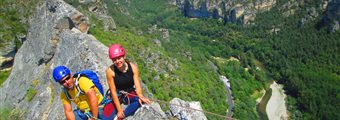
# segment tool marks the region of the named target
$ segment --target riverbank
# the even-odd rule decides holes
[[[274,83],[270,85],[271,90],[272,88],[272,93],[271,97],[268,102],[266,106],[266,112],[269,120],[287,120],[288,118],[287,110],[285,101],[286,97],[285,93],[284,95],[283,85],[280,85],[275,82],[272,82]]]

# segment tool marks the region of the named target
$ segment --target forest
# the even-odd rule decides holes
[[[208,59],[214,62],[219,68],[219,73],[228,77],[231,81],[232,89],[235,100],[235,117],[242,119],[249,119],[259,118],[253,109],[255,105],[254,98],[250,98],[254,91],[266,88],[267,81],[274,80],[284,85],[288,98],[288,105],[289,114],[292,119],[329,119],[340,118],[336,111],[339,107],[339,92],[340,88],[339,65],[339,61],[340,31],[332,33],[328,32],[327,28],[317,29],[315,24],[322,19],[322,11],[320,5],[320,1],[306,1],[304,5],[296,7],[296,14],[287,17],[281,14],[287,10],[279,8],[287,1],[279,0],[276,6],[272,10],[258,14],[253,25],[246,26],[230,23],[225,23],[222,21],[210,18],[204,19],[190,19],[183,17],[180,11],[173,7],[169,7],[166,3],[151,3],[146,2],[140,3],[134,1],[135,6],[131,4],[125,7],[135,19],[136,21],[127,22],[128,17],[119,16],[119,12],[112,12],[120,26],[130,28],[138,28],[140,22],[143,24],[139,29],[144,29],[145,26],[157,25],[163,28],[169,29],[172,43],[166,43],[165,50],[171,53],[183,52],[183,46],[188,46],[193,52],[202,54],[196,60],[203,60]],[[314,19],[301,25],[300,20],[305,17],[311,7],[314,7],[320,15]],[[232,57],[239,59],[241,62],[222,62],[212,59],[212,56],[224,58],[226,60]],[[271,32],[272,29],[280,29],[277,33]],[[249,68],[247,72],[244,68]],[[257,66],[262,69],[256,69]]]
[[[117,32],[103,31],[102,22],[84,6],[80,5],[77,0],[65,0],[89,17],[91,22],[89,33],[93,35],[104,44],[108,46],[113,43],[119,43],[126,47],[129,59],[137,63],[140,69],[142,81],[152,93],[154,98],[168,101],[175,97],[190,101],[199,101],[204,110],[226,115],[228,106],[226,102],[226,93],[223,83],[219,79],[219,75],[224,75],[231,81],[232,91],[235,103],[234,118],[239,119],[261,119],[256,110],[257,91],[268,89],[270,81],[274,80],[283,85],[287,95],[287,105],[290,119],[338,119],[340,115],[336,111],[340,109],[340,59],[339,55],[340,37],[340,31],[330,32],[325,28],[317,29],[316,25],[322,18],[323,13],[319,5],[321,1],[313,0],[307,0],[304,5],[296,6],[296,14],[288,16],[281,15],[289,8],[281,9],[287,1],[283,0],[277,0],[276,6],[269,11],[258,13],[254,22],[249,25],[243,25],[236,23],[225,23],[225,21],[212,18],[196,19],[187,18],[176,6],[171,6],[165,1],[145,0],[141,1],[135,0],[128,2],[124,0],[118,0],[119,5],[110,0],[103,0],[104,4],[111,5],[108,9],[109,15],[113,17],[117,25]],[[8,38],[13,34],[26,33],[27,26],[10,21],[19,21],[19,13],[14,8],[1,13],[1,34]],[[314,19],[303,24],[299,22],[308,12],[311,7],[315,8],[319,15]],[[170,38],[162,38],[162,32],[158,29],[168,29]],[[212,61],[219,69],[215,72],[207,62]],[[9,74],[8,72],[1,72],[1,84]],[[208,119],[221,119],[215,116],[207,115]],[[8,30],[4,30],[5,21],[7,26],[13,26]],[[166,109],[167,105],[161,104],[162,108]],[[160,41],[160,47],[154,44]],[[149,30],[155,26],[157,30]],[[272,33],[273,29],[278,31]]]

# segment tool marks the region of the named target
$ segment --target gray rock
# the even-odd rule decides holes
[[[188,51],[187,51],[182,54],[190,60],[192,60],[192,53]]]
[[[326,13],[325,15],[325,19],[327,19],[332,22],[328,23],[329,25],[330,30],[331,32],[335,32],[335,31],[339,30],[340,26],[339,28],[340,20],[340,0],[334,0],[328,4]]]
[[[330,32],[334,32],[340,29],[340,24],[339,26],[340,22],[334,22],[333,26],[331,26],[330,30],[331,28]]]
[[[270,10],[270,9],[276,5],[276,0],[257,0],[249,2],[240,1],[234,0],[222,1],[224,0],[170,0],[167,2],[171,5],[176,5],[183,13],[186,17],[195,18],[211,18],[222,19],[226,22],[238,23],[245,24],[250,24],[252,20],[254,22],[255,18],[256,13]]]
[[[153,102],[149,105],[144,105],[136,111],[136,113],[132,116],[127,117],[126,120],[166,120],[167,118],[165,114],[162,110],[158,103]]]
[[[139,57],[145,60],[144,62],[146,65],[146,67],[153,71],[155,74],[153,80],[163,80],[163,77],[171,79],[175,79],[178,77],[174,74],[170,72],[177,69],[180,69],[179,65],[176,59],[173,59],[164,57],[160,51],[154,52],[149,48],[147,48],[144,50],[140,52]]]
[[[98,12],[98,6],[94,5],[96,6],[92,6],[88,7],[88,10],[92,12]]]
[[[310,7],[312,8],[307,9],[307,15],[306,13],[305,17],[301,18],[301,20],[299,22],[298,27],[303,27],[304,25],[305,24],[309,22],[310,21],[312,21],[316,19],[317,16],[318,18],[318,14],[315,8],[314,7]]]
[[[10,53],[14,51],[15,51],[16,46],[15,43],[15,38],[10,37],[12,38],[8,40],[1,40],[3,47],[0,47],[0,56],[6,56]],[[0,37],[0,39],[4,39],[3,36],[3,34],[1,34]]]
[[[327,5],[326,11],[324,13],[322,20],[316,25],[318,29],[320,29],[324,27],[327,27],[329,31],[330,32],[334,32],[340,29],[339,25],[340,23],[340,0],[331,0]]]
[[[93,0],[94,1],[91,1],[96,3],[89,4],[88,9],[91,12],[95,14],[93,15],[97,16],[95,17],[102,21],[103,25],[104,31],[107,31],[116,32],[116,25],[114,20],[111,16],[110,18],[107,7],[108,6],[104,3],[106,2],[102,2]]]
[[[175,98],[170,101],[170,106],[171,116],[173,116],[181,120],[207,120],[207,119],[203,112],[199,111],[191,110],[186,108],[194,108],[192,109],[202,110],[201,106],[199,102],[187,102],[182,100],[178,98]],[[184,106],[184,107],[178,107],[180,106]]]
[[[86,33],[88,32],[88,26],[89,22],[88,18],[78,11],[71,6],[60,0],[56,1],[50,0],[46,0],[44,3],[47,10],[46,11],[42,10],[42,12],[47,12],[43,14],[48,14],[44,16],[50,16],[55,18],[48,18],[46,18],[50,20],[56,18],[57,17],[59,18],[52,21],[54,21],[58,20],[57,24],[53,23],[47,23],[44,21],[41,22],[45,22],[45,25],[54,25],[53,27],[56,29],[62,30],[63,29],[71,29],[74,27],[80,30],[81,32]],[[36,13],[36,17],[40,15]],[[43,6],[44,5],[40,6],[42,8]]]
[[[97,0],[79,0],[79,3],[84,4],[88,4],[97,2]]]
[[[282,11],[286,11],[282,13],[285,17],[288,17],[295,14],[296,8],[299,8],[296,6],[300,6],[299,5],[298,1],[289,1],[287,2],[279,8],[281,12]]]
[[[69,66],[72,71],[78,71],[81,69],[91,69],[99,72],[101,80],[105,80],[104,70],[110,63],[106,56],[107,48],[96,40],[92,36],[82,33],[76,33],[69,30],[71,25],[66,17],[71,19],[72,15],[79,15],[77,11],[69,5],[61,1],[47,1],[37,7],[37,11],[30,21],[30,26],[26,41],[19,50],[15,58],[12,73],[0,89],[1,92],[0,103],[1,108],[5,108],[14,109],[12,114],[20,114],[19,119],[65,119],[64,114],[59,95],[61,86],[54,82],[51,76],[51,72],[54,67],[58,65],[64,65]]]
[[[160,29],[162,32],[162,38],[167,40],[169,43],[169,38],[170,34],[169,36],[169,30],[167,29]]]
[[[152,27],[148,28],[148,33],[152,34],[152,33],[156,32],[158,28],[157,29],[157,25],[153,25]]]
[[[157,39],[153,39],[153,43],[159,47],[161,47],[161,41]]]
[[[22,43],[26,41],[26,35],[22,34],[18,34],[20,35],[16,35],[17,39]]]
[[[88,69],[97,72],[105,90],[108,90],[105,73],[105,69],[112,63],[108,57],[107,50],[108,48],[98,41],[94,36],[87,34],[81,28],[77,26],[86,21],[86,17],[71,6],[60,0],[46,0],[36,8],[36,12],[29,22],[30,27],[28,32],[27,39],[17,53],[15,57],[12,72],[8,78],[3,84],[0,89],[0,108],[12,110],[8,118],[13,119],[49,119],[56,120],[65,119],[63,108],[60,98],[61,86],[53,80],[51,72],[56,66],[63,65],[68,66],[73,73],[84,69]],[[144,106],[137,111],[134,116],[131,116],[126,119],[146,119],[144,120],[154,119],[159,120],[168,119],[165,114],[160,108],[159,104],[155,102],[149,105]],[[160,57],[160,53],[146,54],[153,56],[152,62]],[[171,69],[178,66],[176,60],[169,62],[175,65]],[[146,89],[146,96],[153,97]],[[143,89],[147,88],[143,83]]]
[[[6,57],[0,56],[0,71],[5,71],[10,70],[13,63],[14,59],[13,57]]]

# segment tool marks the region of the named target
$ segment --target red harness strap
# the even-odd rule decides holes
[[[111,102],[104,106],[103,113],[104,116],[108,117],[114,112],[116,111],[113,111],[117,108],[116,107],[113,101],[111,101]],[[130,91],[129,94],[123,95],[124,94],[120,95],[119,99],[122,104],[124,98],[127,97],[128,99],[128,104],[130,104],[130,98],[136,97],[137,95],[135,91]]]

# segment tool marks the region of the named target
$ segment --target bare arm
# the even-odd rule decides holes
[[[86,93],[86,94],[89,99],[90,103],[90,107],[92,115],[94,118],[98,118],[98,101],[96,97],[96,93],[94,89],[94,86],[90,88]]]
[[[64,110],[66,117],[67,120],[75,120],[75,116],[72,110],[72,108],[71,104],[64,104]]]
[[[133,78],[136,90],[137,96],[139,97],[143,97],[141,85],[139,75],[138,69],[136,65],[132,63],[130,63],[132,68],[133,74]]]
[[[121,106],[117,95],[116,88],[114,82],[114,76],[115,76],[113,71],[112,71],[110,67],[106,69],[106,74],[107,80],[109,87],[111,95],[112,98],[117,110],[117,112],[123,112],[123,110]]]
[[[142,102],[148,103],[152,102],[151,101],[143,96],[142,92],[141,81],[139,75],[138,68],[135,64],[131,63],[131,65],[133,73],[133,78],[136,90],[137,95],[141,101],[140,100],[140,104],[142,104]]]

